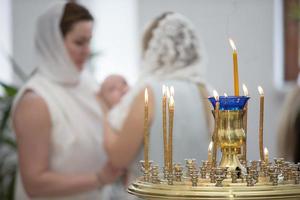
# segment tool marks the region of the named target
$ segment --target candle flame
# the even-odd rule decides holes
[[[209,152],[212,152],[213,147],[213,143],[212,140],[209,144],[208,149]]]
[[[264,92],[261,86],[258,86],[258,90],[260,95],[264,95]]]
[[[166,92],[167,98],[170,98],[170,90],[168,86],[166,86]]]
[[[228,97],[227,93],[224,93],[224,96],[227,97]]]
[[[267,148],[265,146],[264,151],[264,155],[269,155],[269,152]]]
[[[146,87],[145,92],[145,103],[148,104],[148,91]]]
[[[166,86],[164,85],[162,85],[162,90],[163,96],[166,96]]]
[[[174,88],[172,85],[170,88],[170,95],[174,97],[174,92],[175,94]]]
[[[247,96],[249,95],[248,90],[245,84],[242,84],[243,92],[244,90],[244,95]]]
[[[175,104],[173,96],[170,96],[169,105],[170,109],[173,109],[174,108],[174,104]]]
[[[236,51],[236,47],[235,44],[231,38],[229,38],[229,42],[233,50]]]
[[[213,90],[213,95],[217,102],[218,100],[219,102],[219,96],[216,90]]]

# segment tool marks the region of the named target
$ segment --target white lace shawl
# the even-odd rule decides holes
[[[126,95],[118,105],[113,108],[108,117],[112,127],[116,130],[120,130],[121,129],[130,109],[131,104],[137,95],[143,88],[147,86],[147,82],[151,81],[174,80],[184,80],[197,83],[205,83],[203,76],[205,69],[205,57],[203,44],[200,45],[193,26],[186,17],[178,13],[170,13],[160,21],[157,27],[153,31],[153,35],[149,42],[148,48],[145,52],[143,64],[143,68],[141,72],[139,80],[135,86]]]

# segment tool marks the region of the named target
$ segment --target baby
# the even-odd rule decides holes
[[[129,87],[125,78],[119,75],[109,75],[109,76],[105,78],[100,89],[99,96],[101,98],[108,109],[109,110],[115,105],[120,102],[120,101],[124,94],[126,94],[129,88]]]
[[[98,96],[102,101],[104,103],[107,110],[108,112],[114,106],[118,103],[119,103],[124,94],[128,91],[129,87],[125,78],[119,75],[108,75],[110,76],[106,77],[102,83]],[[104,198],[110,200],[123,199],[128,196],[125,187],[126,189],[128,182],[128,174],[126,173],[121,177],[104,192]]]

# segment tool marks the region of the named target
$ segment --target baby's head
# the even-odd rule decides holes
[[[106,77],[102,83],[102,85],[100,91],[100,95],[104,101],[108,108],[112,108],[115,104],[119,103],[123,95],[127,92],[129,87],[125,78],[119,75],[111,75],[107,77]]]

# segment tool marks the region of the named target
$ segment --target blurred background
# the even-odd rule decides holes
[[[259,96],[257,88],[260,84],[265,91],[265,123],[264,127],[265,141],[265,146],[269,148],[271,158],[276,156],[277,146],[277,126],[283,101],[292,86],[296,84],[299,60],[298,51],[299,42],[298,1],[293,0],[191,0],[83,0],[78,2],[89,8],[95,17],[95,32],[92,44],[93,56],[88,64],[99,84],[108,74],[117,73],[124,75],[131,84],[136,84],[139,69],[141,65],[140,42],[142,33],[147,23],[159,14],[165,11],[175,11],[184,14],[194,23],[200,40],[204,43],[208,61],[206,72],[207,81],[221,94],[225,92],[230,95],[233,91],[232,51],[228,41],[229,37],[233,39],[237,47],[239,64],[240,86],[243,82],[248,88],[251,99],[249,103],[248,140],[248,156],[250,160],[259,159],[258,142]],[[15,87],[9,88],[10,84],[17,87],[22,85],[22,77],[28,76],[35,67],[33,45],[35,26],[37,18],[47,7],[58,0],[0,0],[0,80],[3,86],[0,90],[2,100],[9,90],[13,96]],[[209,144],[199,142],[200,146]]]

